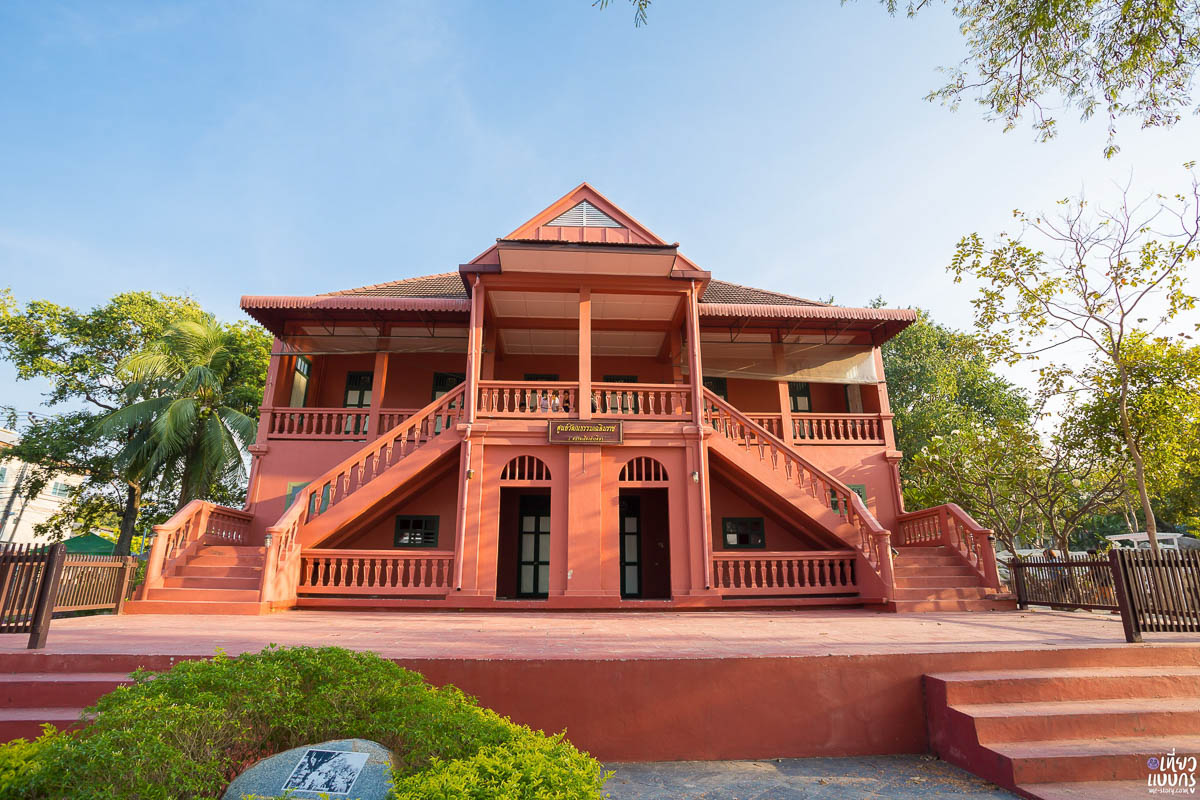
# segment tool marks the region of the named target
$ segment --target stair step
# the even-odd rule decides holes
[[[256,582],[261,580],[262,566],[213,566],[197,565],[193,562],[177,567],[173,570],[174,576],[180,577],[253,578]]]
[[[164,588],[175,588],[225,590],[251,590],[258,592],[261,583],[258,577],[184,577],[164,577]]]
[[[895,565],[894,571],[895,577],[970,577],[977,576],[973,569],[964,565],[951,566],[916,564],[910,562]]]
[[[1117,698],[1082,701],[1037,701],[1017,703],[952,704],[951,709],[972,717],[978,740],[981,744],[1022,742],[1109,736],[1118,733],[1164,736],[1173,734],[1186,735],[1200,730],[1200,697],[1172,698]]]
[[[1200,667],[1158,666],[1134,667],[1086,667],[930,674],[925,679],[941,681],[945,686],[947,700],[951,705],[977,703],[1016,703],[1036,701],[1092,700],[1137,697],[1200,697]]]
[[[1009,611],[1016,609],[1016,604],[1014,600],[997,600],[983,598],[979,599],[968,599],[898,600],[894,601],[895,609],[898,613],[945,612]]]
[[[262,603],[258,602],[211,600],[186,600],[178,598],[167,600],[154,599],[127,601],[123,609],[123,613],[136,614],[222,615],[259,615],[267,612]],[[171,590],[177,592],[187,590]]]
[[[232,556],[236,556],[249,555],[261,557],[265,556],[265,547],[259,546],[212,545],[203,545],[196,551],[197,555]]]
[[[929,547],[908,546],[896,548],[899,557],[929,558],[940,557],[953,557],[957,558],[957,554],[948,547],[944,545]]]
[[[0,742],[6,742],[16,738],[33,739],[42,734],[42,723],[50,723],[60,730],[72,727],[79,721],[83,708],[53,707],[35,707],[33,708],[0,708]]]
[[[1146,781],[1135,781],[1069,782],[1018,785],[1018,789],[1026,795],[1039,800],[1127,800],[1148,795]]]
[[[258,602],[260,593],[258,589],[182,588],[155,588],[148,591],[145,599],[150,600],[180,601]]]
[[[921,557],[914,557],[902,554],[894,556],[893,560],[895,565],[900,566],[909,566],[913,565],[922,566],[964,566],[964,562],[960,557],[952,555],[943,556]]]
[[[974,588],[981,584],[976,576],[932,576],[906,577],[896,576],[895,581],[897,588]]]
[[[0,675],[0,709],[17,709],[32,704],[43,707],[78,709],[92,704],[102,695],[112,691],[118,687],[132,683],[127,673],[10,673]]]
[[[975,586],[974,587],[934,588],[896,588],[894,598],[898,601],[963,600],[983,599],[989,592],[988,588]]]
[[[1192,734],[1131,737],[1061,739],[989,744],[988,749],[1012,762],[1015,781],[1018,785],[1066,782],[1087,782],[1140,780],[1143,794],[1145,793],[1149,757],[1160,757],[1174,751],[1177,757],[1200,755],[1200,736],[1194,735],[1194,728]]]
[[[197,554],[187,560],[186,566],[223,567],[240,567],[261,568],[265,560],[263,556],[250,554],[234,555],[219,555]]]

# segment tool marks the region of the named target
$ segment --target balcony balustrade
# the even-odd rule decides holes
[[[367,408],[263,407],[268,439],[326,440],[330,441],[363,440],[376,438],[370,429],[371,410]],[[380,432],[386,432],[410,418],[418,409],[385,408],[380,410]]]

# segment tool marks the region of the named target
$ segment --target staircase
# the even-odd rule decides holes
[[[931,547],[899,547],[894,557],[895,597],[894,605],[897,612],[956,611],[1015,610],[1015,599],[990,599],[989,595],[995,596],[995,590],[987,586],[975,570],[969,566],[947,545]]]
[[[194,551],[185,555],[163,575],[161,587],[146,590],[143,597],[126,603],[126,613],[207,614],[259,614],[265,612],[260,598],[266,549],[260,546],[214,544],[202,541]]]
[[[148,561],[146,579],[137,599],[124,605],[127,613],[259,614],[295,605],[302,548],[315,546],[344,527],[374,512],[412,478],[458,446],[462,438],[456,426],[463,418],[465,383],[453,389],[309,483],[275,524],[267,528],[266,546],[251,542],[252,514],[198,500],[185,505],[166,524],[155,527],[156,538]]]
[[[1200,667],[1166,649],[1099,650],[1086,665],[925,675],[924,680],[931,746],[938,756],[1025,797],[1046,800],[1097,800],[1147,796],[1150,758],[1200,756]]]

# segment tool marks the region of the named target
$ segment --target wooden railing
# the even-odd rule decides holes
[[[952,503],[898,515],[899,546],[946,546],[959,555],[962,560],[974,569],[987,587],[997,591],[1001,588],[995,553],[993,532],[981,526],[957,504]]]
[[[264,407],[262,411],[268,439],[318,440],[332,441],[361,440],[372,437],[370,418],[372,413],[370,408]],[[385,433],[409,418],[420,409],[385,408],[379,411],[379,430]]]
[[[815,498],[827,503],[858,531],[857,548],[882,582],[890,598],[894,588],[890,542],[890,532],[883,528],[866,507],[859,496],[844,484],[807,460],[777,437],[706,388],[703,395],[702,419],[717,432],[748,450],[757,450],[761,460],[779,479],[794,484]]]
[[[592,412],[596,417],[650,419],[689,419],[692,414],[692,389],[690,385],[616,383],[594,383],[591,394]]]
[[[880,445],[884,444],[883,419],[879,414],[819,414],[803,413],[792,415],[793,438],[797,444],[811,443],[830,444],[861,444]]]
[[[248,545],[253,515],[242,510],[225,507],[201,500],[192,500],[163,524],[154,526],[155,537],[147,562],[146,578],[143,584],[142,598],[149,589],[160,588],[163,584],[163,575],[168,573],[173,565],[184,559],[200,546],[202,539],[210,543],[232,545]]]
[[[493,417],[569,417],[578,415],[577,397],[578,393],[578,384],[574,382],[527,382],[479,381],[479,395],[476,410],[478,415]]]
[[[1200,632],[1200,552],[1162,550],[1156,554],[1149,550],[1116,548],[1104,556],[1036,557],[1014,558],[1009,564],[1019,609],[1032,605],[1047,605],[1053,608],[1108,610],[1119,611],[1128,643],[1141,642],[1143,632]]]
[[[853,594],[858,592],[855,568],[858,554],[853,550],[786,552],[717,552],[713,554],[713,574],[714,588],[727,594],[790,595],[831,594]]]
[[[0,633],[30,633],[28,648],[40,648],[45,645],[52,617],[56,613],[89,610],[109,610],[119,613],[128,597],[131,579],[136,569],[136,560],[130,557],[67,554],[64,543],[51,545],[0,545]]]
[[[302,594],[363,595],[381,596],[398,595],[445,595],[451,587],[454,552],[410,552],[332,549],[313,549],[302,551],[298,591]]]

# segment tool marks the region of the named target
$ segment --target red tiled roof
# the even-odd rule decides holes
[[[467,295],[459,272],[433,274],[327,293],[321,296],[432,297],[440,297],[466,299]],[[700,303],[709,304],[749,304],[767,306],[826,306],[811,300],[714,279],[710,281]]]
[[[748,317],[847,320],[911,323],[916,320],[917,312],[912,309],[882,308],[862,308],[821,305],[772,305],[748,303],[733,304],[725,303],[700,303],[699,308],[701,316],[716,317],[743,318]]]

